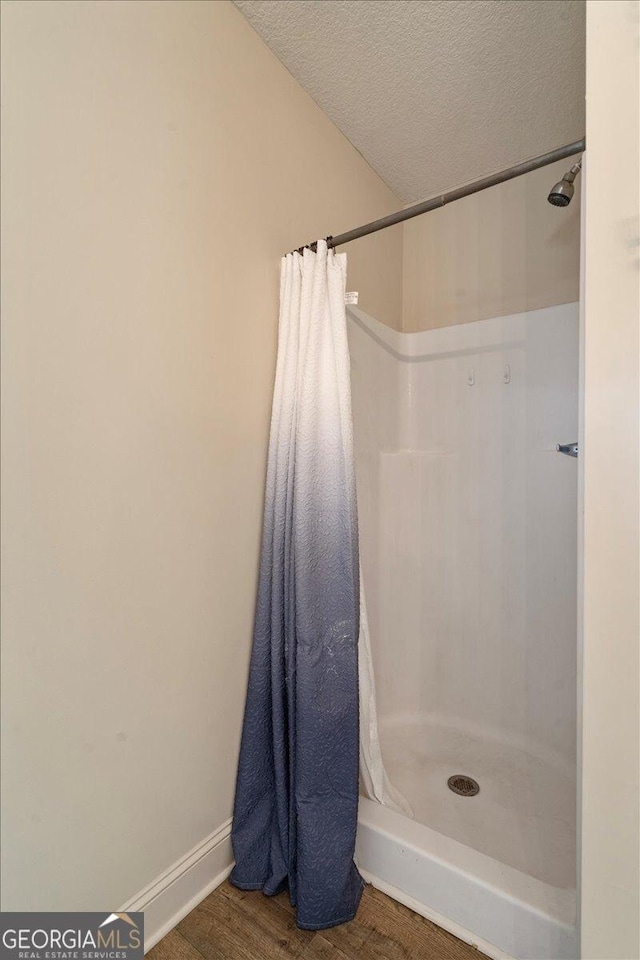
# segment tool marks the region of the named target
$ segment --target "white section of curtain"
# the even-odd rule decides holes
[[[360,600],[359,663],[360,769],[362,784],[368,797],[405,815],[413,818],[413,810],[407,800],[392,784],[387,774],[382,758],[376,706],[375,679],[362,571],[360,566]]]

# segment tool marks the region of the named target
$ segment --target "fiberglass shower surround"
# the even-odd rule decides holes
[[[411,899],[512,956],[534,960],[575,960],[576,717],[577,461],[556,450],[558,440],[578,435],[578,307],[577,303],[414,333],[398,333],[356,308],[348,306],[361,561],[367,591],[382,754],[391,780],[412,806],[412,820],[362,798],[356,860],[362,869]],[[458,796],[448,782],[460,774],[480,784],[477,795]]]

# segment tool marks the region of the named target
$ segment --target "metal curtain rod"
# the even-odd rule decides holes
[[[555,162],[585,151],[585,137],[581,140],[562,146],[551,151],[438,196],[421,202],[334,237],[330,236],[326,238],[328,247],[333,248],[360,238],[444,206],[452,202]],[[315,241],[305,246],[315,251],[316,245]],[[297,252],[302,253],[305,247],[299,247]]]

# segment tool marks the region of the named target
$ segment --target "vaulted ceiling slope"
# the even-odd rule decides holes
[[[583,0],[234,0],[237,7],[292,74],[402,201],[411,201],[432,196],[584,136],[584,79],[585,5]]]

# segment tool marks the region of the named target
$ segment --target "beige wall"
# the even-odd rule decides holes
[[[587,161],[585,185],[584,334],[584,486],[583,671],[581,875],[581,957],[590,960],[637,960],[640,955],[640,818],[639,795],[640,720],[639,511],[639,408],[640,238],[639,213],[640,150],[639,45],[640,4],[635,0],[589,0],[587,7]],[[621,189],[610,189],[614,176],[620,177]]]
[[[276,336],[279,256],[293,246],[389,213],[399,202],[254,34],[237,10],[227,2],[46,2],[3,4],[3,462],[4,770],[3,893],[5,909],[103,909],[123,903],[230,816],[250,644]],[[388,234],[349,251],[350,287],[361,290],[363,306],[400,325],[401,239]]]
[[[546,202],[549,189],[570,167],[575,158],[557,163],[466,198],[406,223],[404,229],[404,291],[403,330],[415,331],[506,315],[578,300],[579,294],[579,252],[580,186],[578,177],[576,195],[568,208],[555,208]]]

